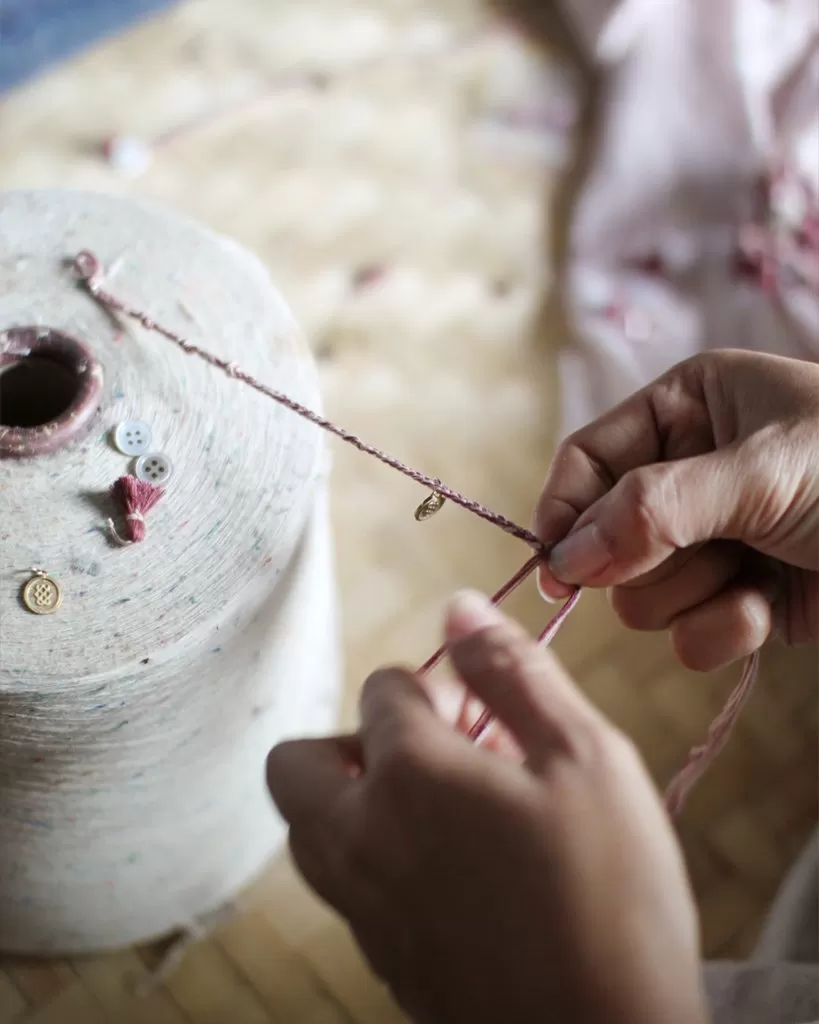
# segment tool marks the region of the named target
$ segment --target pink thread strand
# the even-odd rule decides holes
[[[530,576],[542,560],[540,556],[533,556],[490,598],[492,605],[499,605],[526,579]],[[443,643],[434,653],[418,670],[419,674],[426,674],[438,665],[445,656],[447,651],[447,645]]]
[[[92,253],[83,250],[74,259],[75,270],[93,298],[111,311],[120,313],[137,321],[146,329],[162,335],[188,354],[195,355],[233,378],[241,381],[305,419],[431,490],[531,546],[537,552],[492,597],[492,604],[499,605],[525,580],[548,555],[546,547],[534,533],[452,489],[441,481],[412,468],[280,392],[258,381],[236,364],[219,358],[152,320],[147,314],[130,306],[102,288],[102,266]],[[703,744],[693,749],[666,791],[666,805],[671,815],[678,814],[690,790],[724,747],[749,696],[756,678],[759,656],[757,651],[748,658],[739,682],[710,728]],[[538,643],[548,646],[575,607],[581,592],[576,590],[540,635]],[[466,734],[472,741],[478,740],[492,722],[492,713],[485,709]],[[446,645],[442,645],[420,668],[420,673],[426,673],[436,666],[446,654]],[[145,525],[129,516],[129,527]]]
[[[678,814],[693,787],[725,746],[751,694],[759,666],[759,652],[755,651],[746,661],[739,681],[732,691],[722,710],[712,723],[703,744],[691,750],[683,766],[666,789],[665,800],[669,812],[673,817]]]
[[[100,263],[92,253],[85,251],[78,254],[74,262],[76,270],[90,292],[102,305],[138,321],[145,329],[158,333],[172,342],[188,354],[196,356],[235,379],[239,380],[305,419],[431,490],[436,491],[449,500],[526,543],[545,557],[546,549],[538,537],[531,531],[454,490],[438,479],[418,471],[309,409],[283,393],[260,382],[237,365],[212,354],[159,324],[144,313],[128,305],[102,288]]]

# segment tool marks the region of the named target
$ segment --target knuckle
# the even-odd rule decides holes
[[[579,428],[564,441],[559,450],[567,464],[572,462],[586,467],[594,473],[603,492],[610,490],[616,482],[614,475],[610,469],[595,451],[592,440],[594,433],[594,425]]]
[[[694,631],[689,629],[683,624],[672,624],[670,635],[672,650],[683,667],[696,672],[710,672],[731,660],[721,653],[722,648],[718,648],[716,653],[711,645],[703,643],[701,637]]]
[[[616,480],[611,470],[595,451],[593,442],[594,428],[586,426],[579,429],[572,433],[558,446],[553,462],[553,467],[559,467],[564,474],[582,470],[591,470],[597,479],[603,494],[615,486]],[[575,516],[582,512],[583,508],[574,508]]]
[[[597,777],[606,778],[640,756],[630,738],[612,723],[600,716],[594,715],[580,728],[574,730],[572,741],[574,759],[583,769]]]
[[[538,651],[529,638],[510,629],[501,629],[493,628],[475,634],[459,643],[457,657],[459,668],[473,679],[518,679],[531,674],[532,662]]]
[[[647,606],[640,593],[631,588],[621,587],[613,587],[609,593],[609,601],[613,610],[623,625],[630,629],[641,631],[648,631],[660,628],[666,623],[658,623],[656,614],[652,608]]]
[[[633,777],[635,772],[643,769],[642,755],[631,737],[612,723],[607,723],[605,729],[600,730],[595,750],[595,764],[597,775],[605,785],[617,784],[617,780]]]
[[[701,672],[715,671],[748,655],[763,645],[770,635],[772,628],[772,612],[766,601],[759,594],[749,593],[735,598],[729,608],[725,609],[716,617],[706,623],[688,624],[683,620],[671,626],[671,641],[674,652],[682,664],[691,670]]]
[[[406,674],[404,669],[396,667],[390,667],[376,670],[365,680],[360,693],[360,702],[365,703],[377,698],[394,683],[396,677],[402,677]]]
[[[558,446],[555,453],[554,463],[558,464],[562,464],[572,457],[572,453],[579,447],[583,436],[581,430],[576,430],[565,438]]]
[[[488,632],[483,635],[486,645],[482,654],[485,659],[486,668],[496,676],[519,677],[526,674],[531,667],[532,658],[535,651],[534,645],[526,637],[504,630],[503,634]]]
[[[605,755],[609,764],[622,768],[632,766],[636,764],[642,764],[642,755],[632,738],[620,728],[611,727],[608,732]]]
[[[735,631],[738,646],[742,648],[742,653],[747,653],[761,646],[769,637],[772,626],[772,614],[770,606],[765,598],[761,594],[754,592],[742,596],[738,601]]]
[[[644,471],[635,471],[628,474],[623,480],[623,496],[630,513],[632,529],[641,537],[650,537],[654,534],[656,511],[656,498],[652,475]]]
[[[629,528],[635,538],[642,543],[660,541],[671,546],[679,546],[672,535],[674,511],[678,506],[674,477],[662,463],[632,471],[623,478],[622,483],[624,501],[630,519]]]
[[[378,787],[389,791],[402,790],[411,785],[427,771],[427,746],[423,737],[401,725],[396,725],[393,729],[387,745],[379,758],[378,764],[373,776],[373,781]]]
[[[345,875],[355,878],[372,878],[376,876],[380,867],[377,846],[379,830],[383,831],[386,826],[382,814],[372,827],[368,827],[365,814],[359,827],[354,830],[343,844],[335,844],[335,853],[343,867]]]
[[[548,654],[534,642],[528,634],[511,629],[496,636],[485,634],[487,645],[478,656],[482,664],[481,672],[492,690],[502,687],[506,691],[514,691],[517,700],[528,701],[534,714],[537,701],[531,701],[527,696],[548,690],[553,674]]]

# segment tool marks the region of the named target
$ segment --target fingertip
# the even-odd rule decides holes
[[[272,789],[280,772],[285,769],[289,761],[290,750],[300,741],[292,740],[279,742],[268,753],[265,762],[265,771],[268,787]]]
[[[276,745],[268,754],[266,762],[266,780],[269,793],[280,814],[288,824],[306,823],[325,813],[349,784],[351,779],[349,755],[352,751],[351,737],[336,737],[289,740]]]
[[[677,617],[672,623],[669,631],[672,648],[679,661],[688,669],[699,672],[710,672],[719,670],[750,655],[762,647],[771,634],[773,623],[773,611],[766,597],[756,589],[738,587],[724,592]]]
[[[397,665],[382,666],[372,671],[366,678],[363,685],[364,688],[375,689],[388,684],[396,677],[401,677],[410,674],[407,669]]]
[[[547,564],[543,564],[538,570],[536,581],[538,592],[541,598],[547,603],[552,604],[569,597],[572,593],[573,589],[555,579],[550,570]]]
[[[394,667],[379,670],[371,674],[364,683],[359,698],[359,709],[361,721],[362,749],[367,750],[367,738],[387,723],[417,721],[419,714],[426,722],[429,717],[437,718],[436,710],[428,688],[420,677],[407,669]]]
[[[511,733],[520,747],[533,757],[550,756],[558,750],[566,750],[569,744],[569,736],[580,712],[587,717],[584,700],[561,664],[549,651],[536,645],[533,639],[511,620],[505,620],[504,628],[482,629],[450,647],[453,666],[463,682],[478,699]]]
[[[414,674],[407,668],[398,666],[386,666],[373,671],[365,680],[360,691],[359,702],[362,707],[373,702],[380,702],[383,697],[401,691],[422,689],[420,682]]]

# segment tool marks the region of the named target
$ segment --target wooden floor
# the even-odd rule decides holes
[[[369,8],[355,0],[324,0],[308,7],[297,0],[195,0],[18,92],[0,112],[0,187],[62,184],[119,191],[172,203],[251,246],[265,259],[315,345],[330,414],[361,434],[517,520],[527,522],[550,457],[557,397],[548,347],[528,330],[546,286],[540,230],[553,175],[470,146],[469,119],[497,86],[497,65],[521,71],[507,53],[488,48],[465,58],[443,58],[421,75],[392,64],[360,81],[343,77],[319,95],[294,95],[161,153],[148,176],[125,183],[96,158],[92,144],[108,131],[158,132],[224,94],[239,95],[284,62],[323,67],[347,46],[393,48],[408,18],[433,16],[414,0],[396,0]],[[135,996],[162,951],[148,948],[69,962],[34,963],[7,958],[0,968],[0,1024],[263,1024],[389,1024],[401,1017],[363,964],[341,925],[307,894],[282,856],[245,895],[238,913],[193,950],[175,973],[149,995]],[[742,955],[749,950],[778,882],[817,819],[816,653],[767,650],[760,685],[730,746],[690,801],[679,828],[702,912],[704,945],[708,955]],[[347,449],[336,451],[334,506],[348,679],[343,719],[353,721],[357,689],[369,670],[386,661],[420,662],[438,643],[442,603],[457,586],[493,589],[527,557],[519,544],[449,506],[425,525],[411,515],[421,496],[412,484]],[[736,676],[736,670],[701,678],[678,668],[662,635],[630,635],[619,626],[601,594],[586,594],[555,646],[590,697],[635,738],[659,783],[669,778],[691,744],[698,742]],[[454,37],[472,27],[473,5],[454,2],[438,5],[437,32]],[[517,596],[511,609],[532,629],[550,613],[531,589]]]

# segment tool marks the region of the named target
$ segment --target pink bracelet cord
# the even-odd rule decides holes
[[[548,557],[548,549],[534,533],[482,504],[459,493],[440,480],[411,467],[294,400],[287,395],[259,381],[235,363],[224,360],[201,348],[110,293],[103,286],[103,272],[98,259],[89,251],[82,251],[74,259],[74,269],[92,297],[111,313],[117,313],[135,320],[146,329],[162,336],[190,355],[194,355],[234,379],[241,381],[294,413],[489,523],[529,545],[536,552],[491,598],[493,605],[499,605],[531,575]],[[739,681],[722,710],[713,722],[703,744],[691,750],[683,766],[667,788],[665,799],[670,815],[677,816],[690,791],[724,747],[750,695],[757,673],[759,656],[756,652],[748,658]],[[539,636],[538,643],[546,647],[550,644],[577,604],[581,593],[579,589],[573,593]],[[161,498],[161,490],[158,495],[151,495],[129,519],[129,536],[125,543],[144,537],[144,524],[141,514]],[[473,742],[479,740],[493,722],[493,713],[486,708],[465,733]],[[441,662],[446,654],[446,645],[441,645],[420,668],[419,673],[426,674]],[[117,484],[125,495],[126,485]],[[128,497],[126,508],[134,504]]]

